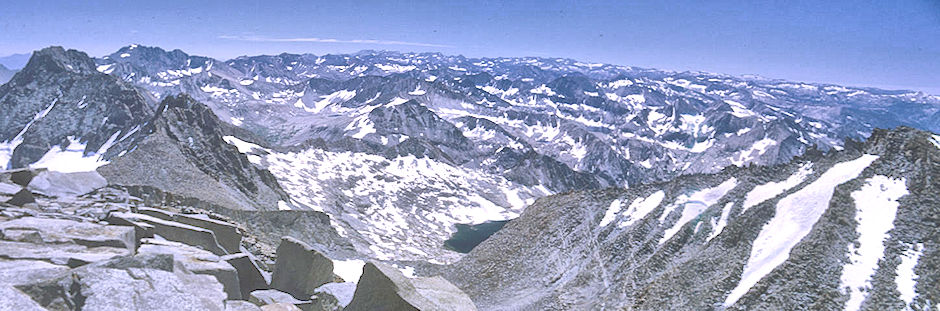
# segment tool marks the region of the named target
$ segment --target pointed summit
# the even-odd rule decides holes
[[[95,72],[95,63],[88,55],[83,52],[75,50],[67,50],[59,46],[53,46],[34,52],[27,64],[21,71],[25,73],[35,74],[42,72],[60,73],[66,71],[73,73],[88,74]]]
[[[116,158],[98,171],[113,184],[136,185],[153,187],[172,193],[195,198],[230,208],[250,210],[254,209],[265,210],[276,209],[279,201],[289,201],[290,199],[268,170],[255,166],[249,158],[226,140],[238,139],[227,135],[226,125],[208,107],[185,94],[168,96],[161,102],[156,114],[139,132],[128,140],[133,140],[133,147],[123,156]]]

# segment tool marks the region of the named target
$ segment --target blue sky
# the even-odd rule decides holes
[[[411,51],[432,51],[469,56],[547,56],[673,70],[696,70],[734,74],[751,74],[802,81],[921,90],[940,95],[940,0],[842,1],[480,1],[124,1],[29,1],[13,0],[0,3],[0,56],[27,52],[53,44],[82,50],[98,57],[135,42],[225,59],[237,56],[286,52],[322,54],[352,52],[364,49]]]

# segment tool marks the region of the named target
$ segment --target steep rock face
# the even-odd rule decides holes
[[[940,297],[934,257],[940,245],[932,232],[936,222],[940,148],[940,136],[907,128],[876,131],[866,143],[849,143],[846,150],[825,155],[814,153],[779,166],[727,169],[715,175],[690,175],[671,182],[636,186],[632,189],[577,192],[540,199],[488,240],[476,247],[461,261],[447,268],[444,276],[468,293],[481,309],[496,310],[527,309],[577,309],[622,308],[644,310],[681,309],[838,309],[859,307],[873,310],[933,307]]]
[[[4,112],[0,119],[0,166],[7,168],[20,168],[37,162],[48,156],[40,166],[69,166],[56,161],[58,159],[96,156],[100,160],[107,160],[115,156],[118,152],[108,152],[113,145],[121,145],[122,140],[137,130],[137,127],[153,116],[153,107],[130,85],[116,78],[97,71],[94,61],[82,52],[52,47],[36,52],[27,65],[8,83],[0,86],[0,109]]]
[[[101,169],[102,174],[113,183],[131,186],[135,185],[152,186],[186,196],[203,198],[214,203],[240,209],[255,209],[266,210],[277,209],[280,201],[290,201],[271,174],[255,166],[236,148],[223,140],[221,122],[207,107],[186,96],[172,97],[166,98],[160,105],[157,113],[134,139],[135,144],[131,151]]]

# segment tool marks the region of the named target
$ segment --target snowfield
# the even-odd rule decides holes
[[[809,232],[828,207],[835,187],[857,177],[867,167],[879,157],[867,154],[853,160],[836,164],[813,182],[793,194],[782,199],[777,203],[775,215],[762,229],[752,245],[751,254],[745,267],[740,281],[727,297],[724,306],[732,305],[745,294],[754,285],[775,268],[786,261],[792,248],[798,244]]]
[[[361,242],[360,249],[382,260],[430,260],[441,262],[456,260],[460,256],[442,247],[444,241],[456,231],[454,225],[459,223],[472,224],[518,217],[525,206],[532,203],[535,198],[551,194],[543,186],[527,187],[511,182],[502,177],[451,165],[431,159],[405,156],[389,160],[382,156],[350,152],[333,152],[316,149],[287,153],[278,153],[232,137],[224,139],[269,169],[294,202],[329,215],[333,226],[339,233],[355,242]],[[257,154],[266,154],[263,158]]]
[[[768,182],[768,183],[756,186],[746,195],[741,214],[742,214],[748,209],[787,191],[803,182],[807,177],[813,173],[812,163],[803,164],[798,171],[783,181],[779,182]]]

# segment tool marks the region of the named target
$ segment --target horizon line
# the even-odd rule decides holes
[[[867,85],[859,83],[822,82],[783,78],[768,77],[762,74],[748,73],[735,74],[698,70],[677,70],[616,64],[607,62],[588,62],[569,57],[521,56],[504,56],[478,57],[466,56],[461,53],[452,54],[438,51],[430,52],[405,52],[398,50],[387,50],[361,49],[355,52],[347,53],[326,53],[319,56],[332,55],[350,55],[368,51],[390,52],[403,54],[412,53],[416,54],[433,53],[449,56],[456,56],[471,59],[522,58],[549,59],[554,60],[568,60],[586,63],[597,63],[610,66],[627,67],[671,73],[691,73],[727,76],[747,80],[754,79],[785,82],[790,82],[828,86],[838,86],[862,89],[874,89],[886,91],[906,91],[923,93],[929,96],[940,97],[940,88],[887,85]],[[355,41],[360,44],[378,44],[365,41],[371,40],[345,40],[314,38],[272,38],[227,36],[223,35],[218,38],[231,39],[222,37],[241,38],[245,41],[260,42],[310,42],[333,43],[354,43],[345,41]],[[272,56],[283,54],[310,55],[318,56],[313,53],[296,53],[284,52],[277,54],[268,54],[242,55],[223,60],[216,57],[192,54],[182,51],[190,56],[206,57],[224,61],[234,60],[241,57]],[[427,47],[451,47],[453,46],[397,41],[382,41],[389,43],[387,45],[407,45]],[[31,57],[34,52],[50,47],[58,46],[69,49],[61,45],[51,45],[29,52],[8,54],[0,58],[24,55]],[[164,48],[156,45],[152,46],[135,43],[120,46],[116,52],[125,47],[136,46],[156,48],[168,51]],[[253,40],[306,40],[304,41],[251,41]],[[7,68],[16,71],[23,68]],[[305,41],[307,40],[320,40],[318,41]],[[100,57],[108,56],[107,54]]]

